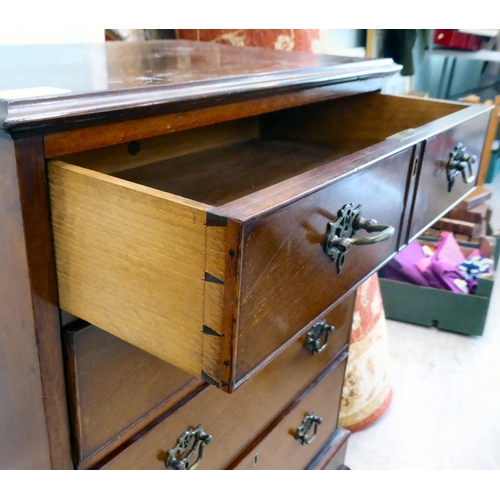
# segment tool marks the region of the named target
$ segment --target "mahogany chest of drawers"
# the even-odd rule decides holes
[[[19,89],[2,89],[0,236],[2,241],[0,339],[1,382],[0,468],[202,469],[343,469],[348,432],[337,426],[356,287],[474,187],[491,108],[381,94],[385,80],[400,69],[390,60],[367,60],[205,44],[166,41],[140,44],[112,43],[100,46],[26,48],[26,68],[17,66]],[[65,72],[75,50],[88,61],[70,76]]]

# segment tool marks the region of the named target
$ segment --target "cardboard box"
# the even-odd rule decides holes
[[[379,278],[386,318],[429,327],[434,326],[441,330],[468,335],[479,336],[483,334],[494,283],[494,276],[478,278],[478,285],[475,295],[463,295],[444,290],[426,287]],[[498,262],[497,237],[486,237],[481,239],[480,249],[487,256],[495,260],[495,269]],[[474,245],[460,245],[466,257],[473,251]],[[424,244],[429,242],[420,242]]]

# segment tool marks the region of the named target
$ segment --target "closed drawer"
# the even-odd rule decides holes
[[[201,425],[204,431],[213,437],[210,444],[206,446],[199,469],[216,469],[223,468],[233,459],[300,394],[303,389],[338,355],[339,348],[346,348],[350,332],[354,298],[350,296],[322,318],[335,328],[325,349],[314,356],[305,346],[307,334],[300,338],[231,396],[210,386],[194,397],[148,432],[138,439],[134,438],[133,443],[103,467],[113,469],[165,469],[165,461],[169,450],[174,448],[179,437],[184,433]]]
[[[240,462],[235,465],[233,469],[292,470],[305,469],[322,448],[337,428],[338,417],[347,353],[332,367],[330,372],[316,385],[303,394],[287,414]]]
[[[476,186],[476,178],[485,139],[485,133],[488,123],[488,115],[484,114],[454,127],[426,141],[418,179],[418,184],[409,239],[416,236],[436,220],[443,216],[454,205],[468,194]],[[457,162],[465,157],[476,157],[475,161],[469,160],[470,168],[466,167],[464,174],[469,183],[465,182],[462,174],[458,173],[451,187],[445,170],[451,155],[460,143],[465,147],[463,156],[457,151]]]
[[[80,468],[89,467],[112,451],[167,410],[200,385],[199,381],[186,373],[135,347],[128,343],[93,326],[76,322],[63,331],[63,337],[65,348],[72,432],[74,439],[73,447],[75,464]]]
[[[490,112],[487,108],[368,94],[320,103],[130,144],[88,152],[49,162],[49,178],[60,303],[65,310],[230,393],[319,316],[324,309],[341,298],[386,261],[399,249],[401,227],[407,227],[410,192],[410,163],[421,144],[458,124]],[[360,216],[393,228],[391,238],[374,245],[356,246],[346,255],[342,271],[324,250],[328,222],[338,223],[341,208],[362,205]],[[360,229],[356,238],[375,237]],[[350,225],[345,224],[345,236],[351,236]],[[412,131],[393,136],[406,128]]]

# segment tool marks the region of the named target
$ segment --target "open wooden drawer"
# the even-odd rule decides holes
[[[480,157],[489,108],[374,94],[363,94],[154,138],[50,160],[48,166],[60,304],[61,308],[186,371],[230,392],[255,372],[388,259],[411,237],[411,207],[420,207],[419,195],[428,188],[424,169],[433,164],[432,180],[446,175],[446,160],[457,139],[467,144],[469,153]],[[446,209],[462,198],[474,185],[457,180],[452,193],[440,193],[447,201]],[[432,161],[426,163],[426,140],[444,134],[451,139],[434,142]],[[439,215],[440,206],[424,208],[429,223]],[[463,127],[474,139],[470,146],[461,131]],[[377,219],[380,225],[368,224],[361,219]],[[416,199],[413,193],[420,178]],[[375,229],[371,235],[362,228]]]

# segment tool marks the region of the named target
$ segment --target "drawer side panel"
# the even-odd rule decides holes
[[[58,281],[61,308],[178,367],[196,376],[200,376],[204,293],[205,241],[205,212],[202,208],[186,205],[146,189],[137,189],[132,184],[61,162],[49,162],[49,179]]]

